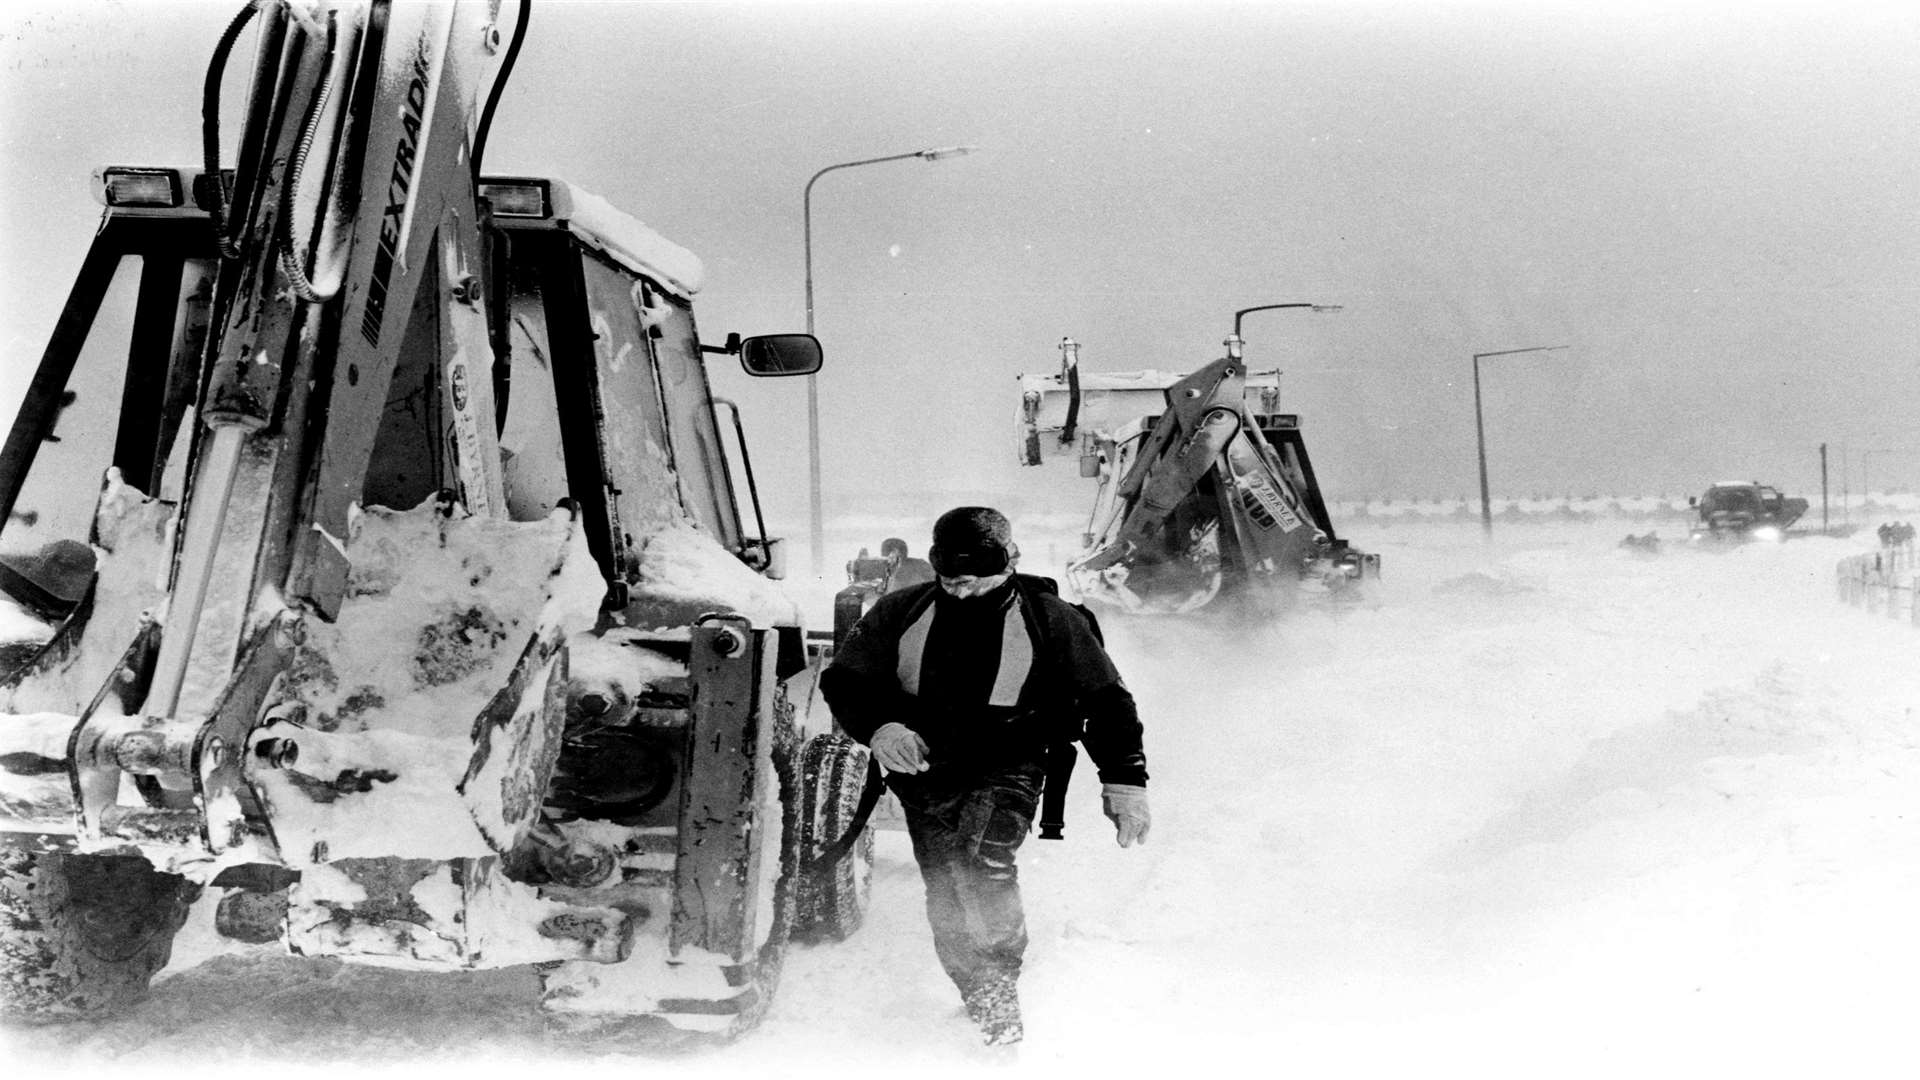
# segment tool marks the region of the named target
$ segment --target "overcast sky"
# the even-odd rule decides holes
[[[1475,490],[1472,353],[1565,343],[1566,352],[1490,359],[1484,375],[1494,495],[1688,493],[1724,477],[1756,477],[1817,498],[1819,442],[1877,487],[1920,481],[1920,14],[1906,6],[1371,3],[900,4],[539,2],[488,147],[489,171],[548,171],[595,190],[704,257],[709,280],[696,309],[706,339],[804,326],[801,190],[814,171],[838,162],[962,143],[980,152],[933,164],[910,160],[833,172],[813,192],[814,271],[829,509],[854,507],[863,489],[1015,489],[1032,481],[1014,466],[1015,375],[1056,369],[1062,335],[1081,341],[1087,370],[1187,369],[1218,356],[1236,308],[1300,300],[1345,306],[1341,314],[1259,313],[1245,321],[1249,363],[1279,369],[1330,498],[1470,495]],[[39,354],[97,217],[86,176],[95,163],[197,163],[199,90],[215,40],[239,3],[133,1],[9,6],[0,17],[0,117],[10,224],[0,236],[5,378],[17,386]],[[725,375],[718,391],[740,401],[776,530],[797,532],[805,504],[804,384]]]

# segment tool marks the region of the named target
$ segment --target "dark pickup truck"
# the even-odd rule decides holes
[[[1697,515],[1691,531],[1691,539],[1696,541],[1777,540],[1783,538],[1788,527],[1805,513],[1809,505],[1806,499],[1785,497],[1777,489],[1755,482],[1716,482],[1701,496],[1689,500]]]

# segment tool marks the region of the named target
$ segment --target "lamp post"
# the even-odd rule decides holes
[[[806,333],[814,335],[814,311],[811,236],[811,194],[815,183],[828,172],[859,166],[918,158],[930,162],[965,155],[976,150],[972,145],[934,148],[833,164],[819,170],[809,179],[803,191],[803,246],[804,250]],[[807,375],[808,456],[809,466],[809,537],[813,575],[817,577],[824,572],[824,527],[822,506],[820,436],[817,377],[816,373]]]
[[[1228,351],[1228,357],[1235,360],[1242,360],[1244,340],[1241,336],[1242,320],[1246,314],[1261,311],[1287,309],[1309,309],[1316,313],[1328,313],[1342,311],[1342,305],[1326,305],[1307,302],[1291,302],[1256,306],[1237,310],[1234,316],[1234,325],[1232,333],[1224,343]],[[1276,370],[1276,381],[1274,395],[1277,408],[1279,396],[1279,374]]]
[[[1478,455],[1478,467],[1483,529],[1486,538],[1492,538],[1492,522],[1488,481],[1480,377],[1480,363],[1483,358],[1560,350],[1570,346],[1558,345],[1554,346],[1535,347],[1479,353],[1473,355],[1474,398]]]
[[[1326,305],[1307,302],[1295,302],[1255,306],[1235,311],[1233,336],[1239,343],[1242,321],[1245,315],[1260,311],[1284,309],[1310,309],[1318,314],[1343,311],[1342,305]]]
[[[1260,311],[1287,309],[1309,309],[1316,313],[1338,312],[1342,310],[1342,305],[1326,305],[1307,302],[1295,302],[1261,305],[1238,310],[1234,314],[1234,324],[1232,333],[1225,343],[1231,358],[1238,359],[1242,358],[1242,347],[1245,342],[1241,335],[1242,321],[1245,315]]]

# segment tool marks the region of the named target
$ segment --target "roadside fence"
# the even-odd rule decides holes
[[[1908,542],[1886,546],[1877,551],[1844,559],[1837,566],[1837,592],[1841,600],[1871,613],[1880,614],[1920,627],[1920,560],[1916,559],[1915,544]]]

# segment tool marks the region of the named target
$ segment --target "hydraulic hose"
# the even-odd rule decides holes
[[[1067,367],[1067,376],[1069,392],[1069,404],[1059,441],[1061,445],[1070,445],[1075,438],[1078,417],[1082,397],[1077,363]]]
[[[295,212],[298,189],[327,104],[332,93],[339,32],[337,13],[330,15],[323,74],[305,118],[300,138],[293,154],[288,177],[282,188],[277,227],[282,269],[292,289],[302,300],[321,303],[338,291],[338,280],[324,290],[316,287],[305,268],[307,257],[296,248]]]
[[[516,61],[523,42],[531,10],[531,0],[521,0],[519,16],[499,73],[493,82],[478,122],[470,159],[473,181],[477,187],[480,178],[484,153],[492,120],[506,82]]]
[[[256,6],[249,0],[233,18],[219,40],[206,77],[203,94],[203,159],[210,204],[209,208],[219,252],[224,258],[237,260],[241,253],[228,233],[227,196],[219,165],[219,111],[223,74],[233,46],[247,23],[255,13]]]

